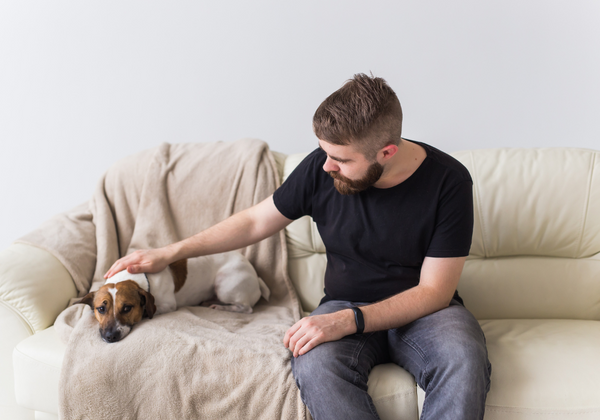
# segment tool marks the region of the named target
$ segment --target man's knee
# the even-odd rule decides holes
[[[477,387],[489,388],[491,372],[491,365],[488,359],[488,353],[484,342],[468,337],[456,337],[453,339],[449,340],[444,348],[432,354],[428,364],[427,381],[428,385],[432,382],[436,384],[443,383],[466,384]]]
[[[321,344],[311,350],[305,354],[292,359],[292,370],[297,383],[300,388],[307,384],[325,384],[330,383],[336,379],[342,379],[347,380],[351,373],[348,363],[338,349],[335,342]]]

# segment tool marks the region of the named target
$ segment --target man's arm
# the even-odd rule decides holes
[[[254,206],[235,214],[223,221],[185,240],[157,249],[137,251],[116,261],[104,277],[108,278],[120,271],[127,269],[131,273],[150,273],[162,271],[171,263],[182,259],[224,252],[242,248],[260,241],[274,234],[293,222],[281,214],[274,204],[272,195]]]
[[[364,333],[369,332],[401,327],[415,320],[440,310],[448,306],[458,285],[466,257],[452,258],[438,258],[426,257],[422,265],[420,281],[419,285],[406,291],[379,302],[370,305],[359,307],[364,314],[365,326]],[[306,317],[299,321],[286,332],[284,339],[284,345],[292,351],[295,357],[304,354],[323,342],[333,341],[356,332],[356,325],[353,312],[350,308],[330,314]]]

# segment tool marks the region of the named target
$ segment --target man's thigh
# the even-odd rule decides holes
[[[366,386],[366,378],[374,365],[389,362],[387,335],[386,331],[381,331],[365,334],[352,334],[335,341],[323,343],[306,353],[309,357],[300,356],[298,360],[309,362],[311,369],[322,364],[328,364],[333,368],[337,364],[352,371],[352,378],[356,378],[356,373],[365,380],[364,386]],[[328,301],[314,310],[311,315],[321,315],[335,312],[352,307],[355,303],[343,301]]]
[[[391,360],[412,374],[421,388],[427,391],[427,387],[433,379],[460,366],[480,376],[482,371],[487,376],[484,380],[489,388],[489,375],[491,371],[491,366],[487,357],[487,351],[484,333],[474,316],[463,306],[453,300],[449,307],[419,319],[405,326],[388,331],[389,352]]]

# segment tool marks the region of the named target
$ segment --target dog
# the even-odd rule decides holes
[[[180,307],[197,305],[208,302],[213,302],[209,307],[214,309],[245,313],[252,313],[253,307],[261,297],[268,301],[270,296],[270,290],[264,282],[257,274],[253,266],[241,253],[233,251],[225,253],[177,261],[171,264],[163,271],[153,274],[131,274],[124,270],[107,279],[105,284],[96,291],[86,295],[79,302],[90,306],[100,326],[100,335],[105,342],[112,343],[119,341],[127,336],[135,324],[145,317],[152,318],[156,314],[162,314],[174,311]]]

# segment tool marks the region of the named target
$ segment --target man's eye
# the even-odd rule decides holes
[[[96,309],[100,314],[104,314],[106,309],[104,306],[100,306],[102,307],[97,307]]]
[[[123,307],[121,312],[123,313],[127,313],[131,311],[132,307],[133,306],[127,305],[123,306]]]

